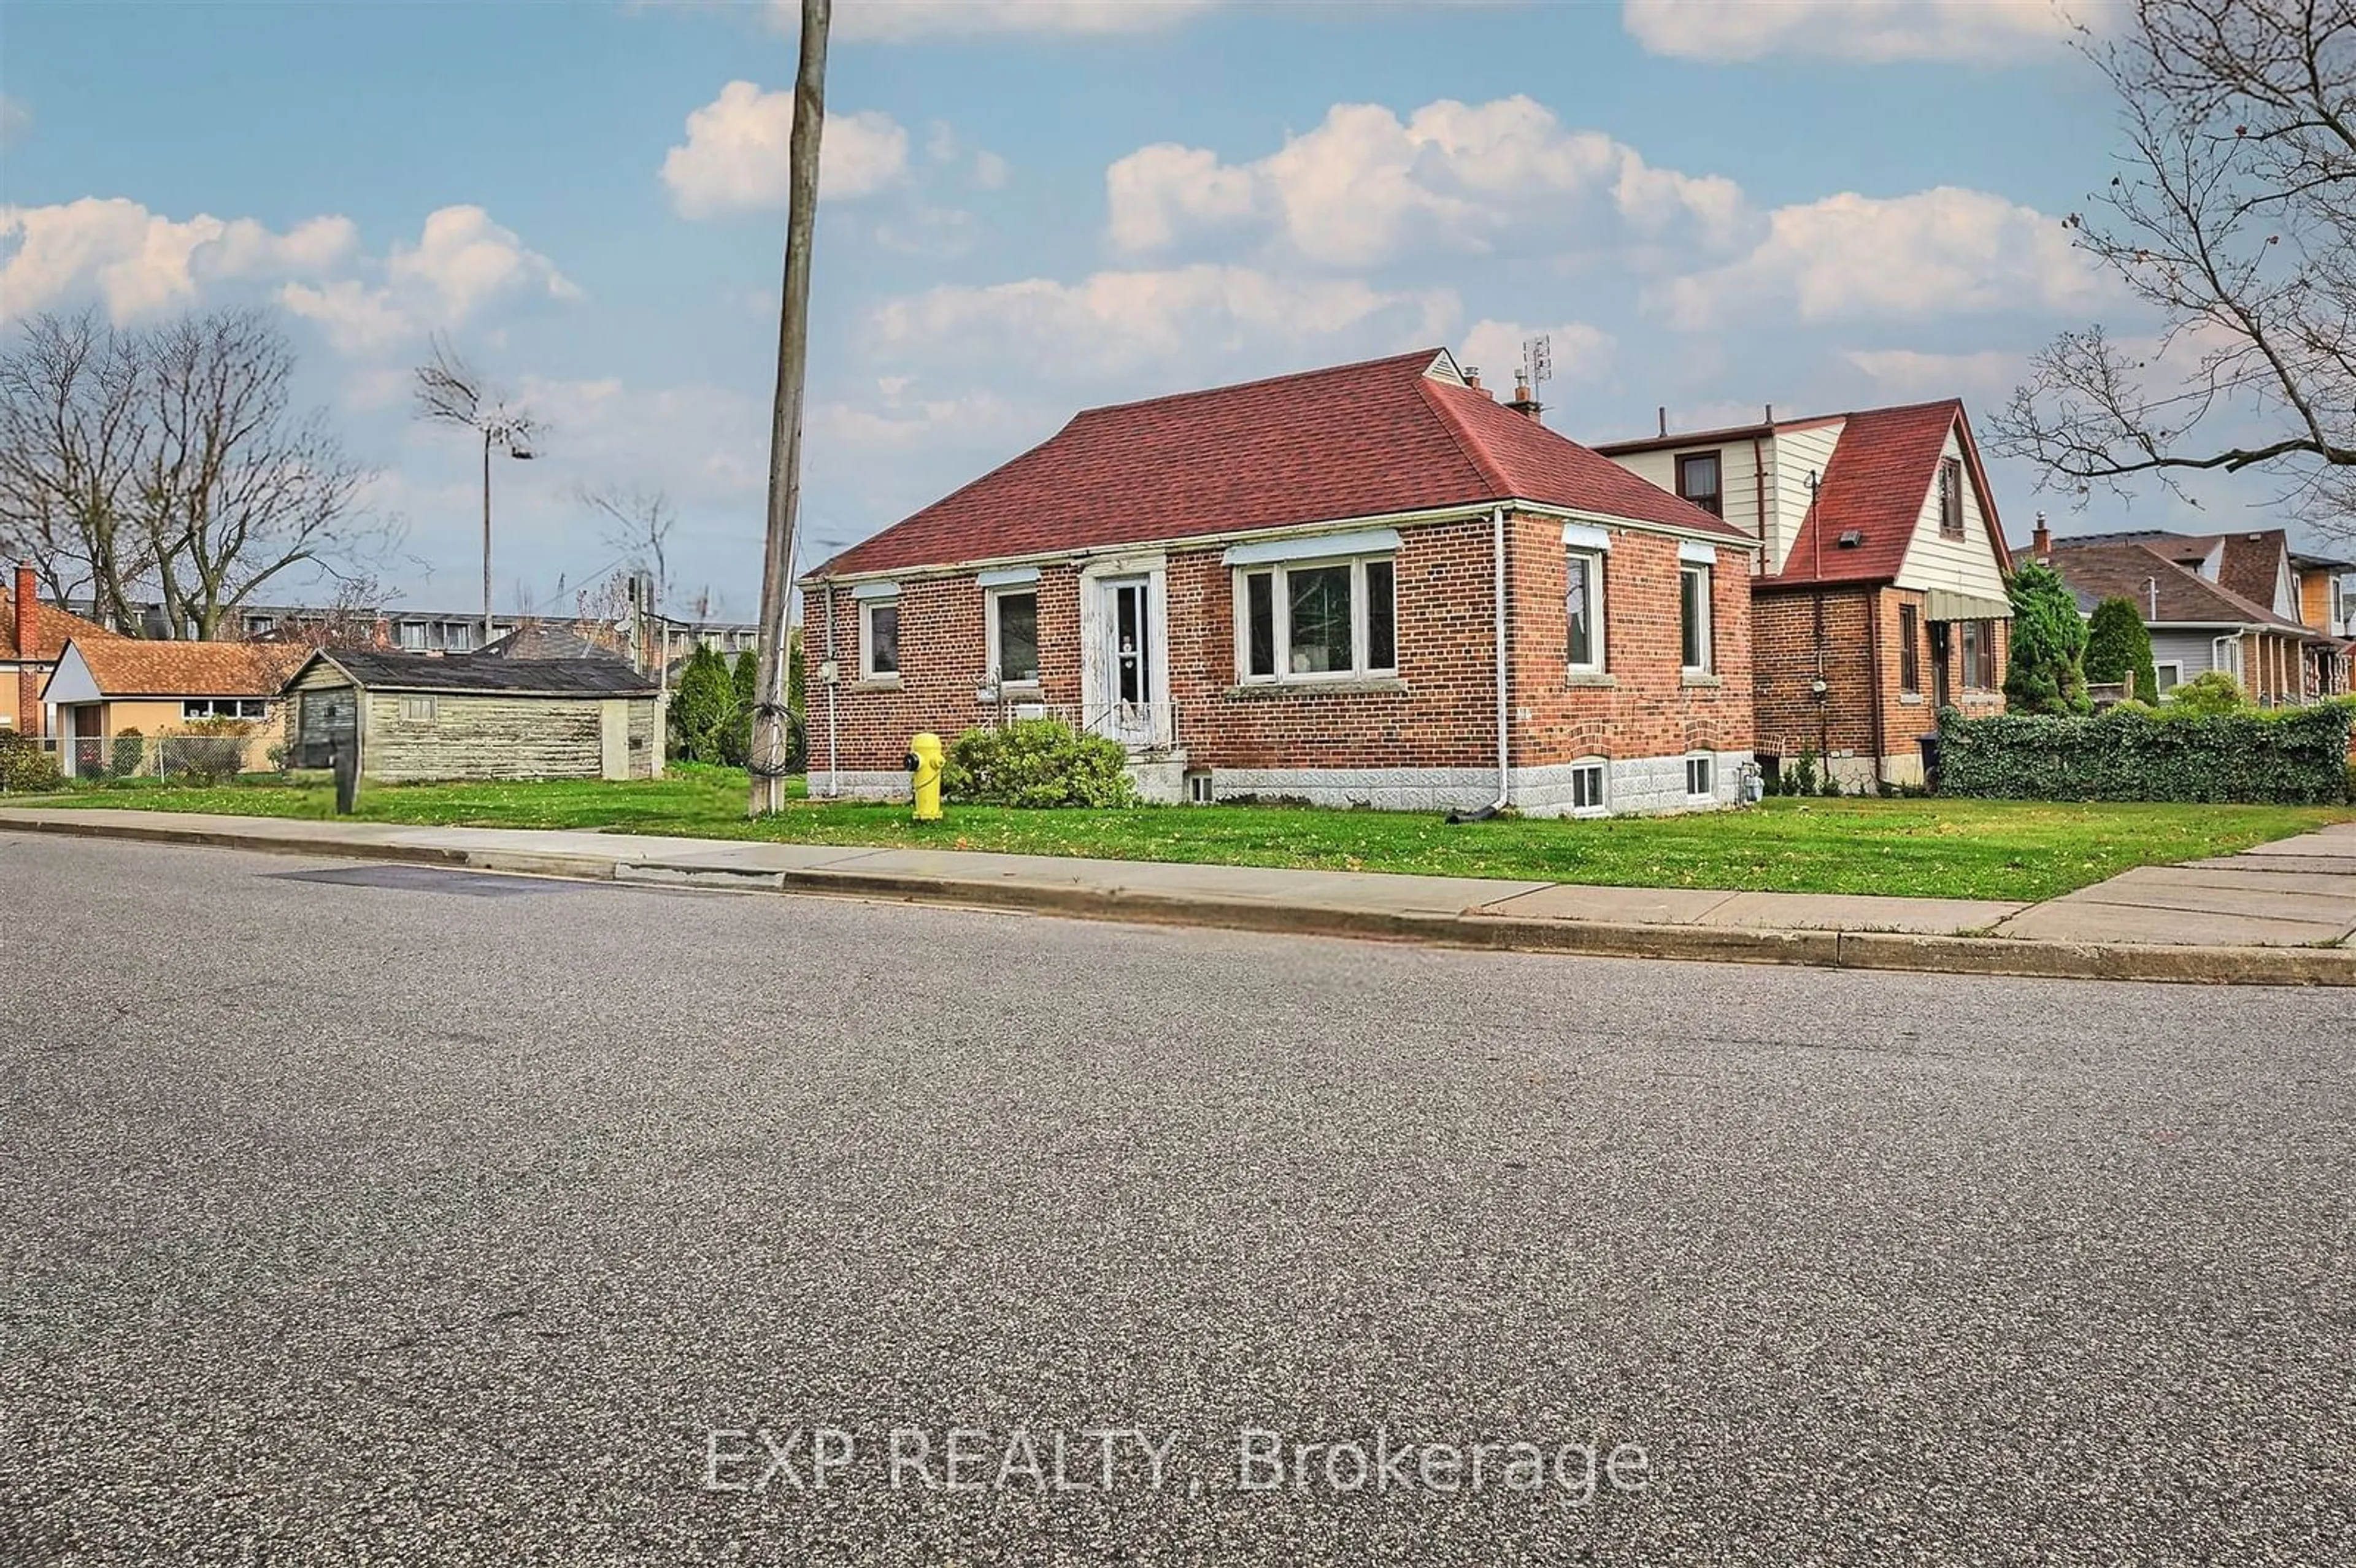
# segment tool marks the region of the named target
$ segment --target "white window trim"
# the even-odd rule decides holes
[[[1398,575],[1395,553],[1381,549],[1368,554],[1246,561],[1234,564],[1232,576],[1237,684],[1258,686],[1311,686],[1396,677],[1398,669]],[[1288,670],[1290,641],[1288,575],[1292,571],[1347,566],[1351,571],[1352,619],[1352,664],[1347,669],[1297,673]],[[1392,665],[1376,667],[1368,665],[1370,599],[1366,590],[1366,567],[1386,562],[1392,567]],[[1248,577],[1264,571],[1271,576],[1270,601],[1275,672],[1255,675],[1250,669],[1250,641]]]
[[[2212,638],[2211,669],[2223,671],[2232,675],[2238,680],[2244,678],[2245,672],[2242,639],[2238,634]]]
[[[1681,559],[1679,573],[1680,621],[1679,631],[1681,666],[1686,674],[1709,674],[1714,669],[1714,556],[1712,564],[1706,564]],[[1684,663],[1683,592],[1685,580],[1690,575],[1699,575],[1702,590],[1697,600],[1697,643],[1700,663]]]
[[[1715,754],[1708,752],[1694,752],[1685,754],[1682,760],[1686,772],[1686,795],[1689,802],[1714,800],[1717,781]],[[1708,788],[1697,793],[1692,787],[1692,769],[1696,763],[1703,763]]]
[[[1587,805],[1573,805],[1570,811],[1572,816],[1581,818],[1601,817],[1610,814],[1610,772],[1607,760],[1600,757],[1577,759],[1571,765],[1574,780],[1572,787],[1576,790],[1576,774],[1590,769],[1595,771],[1597,781],[1596,801]]]
[[[1224,565],[1262,567],[1280,564],[1312,565],[1342,559],[1369,559],[1396,555],[1401,543],[1397,530],[1384,528],[1338,534],[1299,536],[1232,546],[1223,553]]]
[[[1036,694],[1040,685],[1039,673],[1022,678],[1008,678],[1002,674],[999,613],[1001,601],[1011,596],[1029,596],[1034,600],[1034,634],[1035,637],[1035,606],[1038,596],[1035,572],[1027,579],[1017,579],[985,588],[985,628],[989,681],[1004,694]],[[1033,649],[1044,665],[1044,649]]]
[[[897,681],[900,677],[899,665],[904,663],[902,629],[896,622],[899,601],[895,592],[889,594],[859,594],[859,653],[861,675],[863,680]],[[895,613],[895,666],[893,669],[879,671],[873,667],[874,641],[872,618],[878,608],[890,608]]]
[[[2162,672],[2172,672],[2173,678],[2158,686],[2155,695],[2162,698],[2176,686],[2183,684],[2182,663],[2181,659],[2154,662],[2156,681]]]
[[[1607,619],[1605,581],[1609,552],[1574,547],[1566,549],[1566,662],[1570,673],[1584,675],[1601,675],[1608,668]],[[1586,662],[1569,658],[1568,592],[1568,561],[1583,559],[1590,564],[1590,618],[1593,624],[1593,657]]]

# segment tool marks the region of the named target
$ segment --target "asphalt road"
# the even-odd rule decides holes
[[[2356,1562],[2356,1033],[2344,994],[2065,984],[1482,955],[770,896],[675,893],[0,834],[0,1564],[2321,1564]]]

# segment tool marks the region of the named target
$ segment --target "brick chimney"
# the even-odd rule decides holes
[[[1544,406],[1537,400],[1526,378],[1517,373],[1515,385],[1513,399],[1504,406],[1534,421],[1540,420]]]
[[[14,644],[19,662],[16,679],[16,727],[19,734],[33,735],[41,732],[39,696],[41,675],[28,665],[37,653],[36,620],[37,587],[34,569],[29,562],[18,562],[16,571],[12,606]]]
[[[2032,556],[2040,560],[2050,557],[2051,546],[2051,537],[2044,514],[2040,511],[2035,515],[2030,548]]]

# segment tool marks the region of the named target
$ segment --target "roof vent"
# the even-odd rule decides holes
[[[1841,532],[1837,539],[1837,547],[1843,549],[1853,549],[1859,548],[1863,541],[1862,530],[1852,528]]]

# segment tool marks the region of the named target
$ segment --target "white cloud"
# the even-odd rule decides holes
[[[0,92],[0,148],[13,145],[29,133],[33,120],[32,112],[22,99]]]
[[[1588,385],[1610,367],[1617,344],[1611,335],[1588,324],[1573,322],[1549,326],[1526,326],[1518,323],[1484,319],[1467,329],[1460,339],[1456,356],[1460,364],[1480,369],[1486,386],[1505,389],[1511,386],[1515,370],[1526,364],[1525,345],[1533,337],[1543,336],[1549,339],[1549,351],[1555,377],[1567,385]]]
[[[1011,175],[1011,166],[1005,157],[985,149],[977,151],[972,161],[972,176],[975,184],[982,189],[997,189],[1005,186]]]
[[[2070,37],[2073,15],[2098,26],[2115,10],[2118,0],[2072,0],[2066,9],[2058,0],[1623,0],[1624,29],[1652,53],[1711,61],[1751,60],[1772,56],[1802,56],[1868,62],[1971,59],[2000,64],[2036,57]]]
[[[346,261],[357,249],[357,230],[347,218],[318,217],[279,233],[252,219],[224,220],[204,214],[176,221],[125,198],[86,197],[57,206],[0,208],[0,319],[28,314],[85,289],[96,292],[116,321],[126,321],[188,302],[210,281],[316,274]]]
[[[428,215],[417,241],[396,241],[380,263],[364,255],[356,226],[343,216],[316,217],[278,232],[251,219],[223,220],[205,214],[174,220],[127,199],[91,197],[54,207],[0,208],[0,300],[10,316],[95,294],[116,322],[132,322],[167,309],[188,308],[217,284],[262,284],[290,313],[317,324],[338,349],[354,355],[382,351],[425,329],[459,325],[495,302],[523,298],[577,299],[581,292],[550,262],[475,206],[453,206]]]
[[[1101,272],[1073,284],[1041,278],[982,287],[945,286],[884,304],[874,315],[879,337],[887,350],[950,345],[971,354],[1016,358],[1044,369],[1082,372],[1114,370],[1143,362],[1231,353],[1271,342],[1290,344],[1344,335],[1400,347],[1444,340],[1460,307],[1453,291],[1388,292],[1357,280],[1289,278],[1249,268],[1199,265],[1174,270]]]
[[[415,242],[395,241],[380,266],[381,283],[353,274],[314,283],[290,280],[278,290],[278,302],[293,314],[317,324],[338,351],[356,356],[381,353],[429,330],[459,326],[495,303],[543,300],[564,302],[581,299],[583,292],[562,274],[547,257],[526,247],[514,232],[498,224],[482,208],[460,204],[429,214]]]
[[[873,404],[831,400],[812,406],[806,429],[814,452],[894,453],[922,451],[947,438],[963,444],[991,444],[1022,437],[1053,421],[1053,412],[1019,407],[996,392],[982,389],[951,397],[912,397],[915,378],[895,376],[878,378],[879,400]]]
[[[1766,238],[1746,256],[1721,267],[1678,278],[1648,292],[1647,302],[1685,329],[1710,328],[1758,311],[1795,314],[1804,323],[1881,316],[1904,318],[2016,310],[2080,311],[2099,302],[2104,287],[2085,259],[2072,249],[2058,220],[1990,193],[1944,187],[1895,198],[1872,198],[1847,192],[1772,212]]]
[[[1378,264],[1422,249],[1486,253],[1593,245],[1600,232],[1609,240],[1694,238],[1718,245],[1732,241],[1747,220],[1742,194],[1732,181],[1651,167],[1633,149],[1600,132],[1568,130],[1547,108],[1523,95],[1474,106],[1446,99],[1423,106],[1405,120],[1379,104],[1336,104],[1319,126],[1257,162],[1231,165],[1209,151],[1166,144],[1147,147],[1112,165],[1107,174],[1110,239],[1121,250],[1164,250],[1200,231],[1249,226],[1271,231],[1300,255],[1342,267]]]
[[[660,173],[680,214],[691,218],[705,218],[734,211],[784,207],[788,195],[792,93],[787,91],[763,92],[753,81],[731,80],[713,101],[692,112],[686,121],[687,142],[668,151]],[[819,186],[824,196],[837,199],[871,195],[900,181],[907,172],[910,137],[888,113],[864,112],[828,114],[820,142]]]
[[[1905,398],[1998,393],[2020,381],[2028,367],[2024,354],[1998,349],[1951,354],[1901,349],[1846,351],[1841,357],[1876,384],[1877,396]]]

